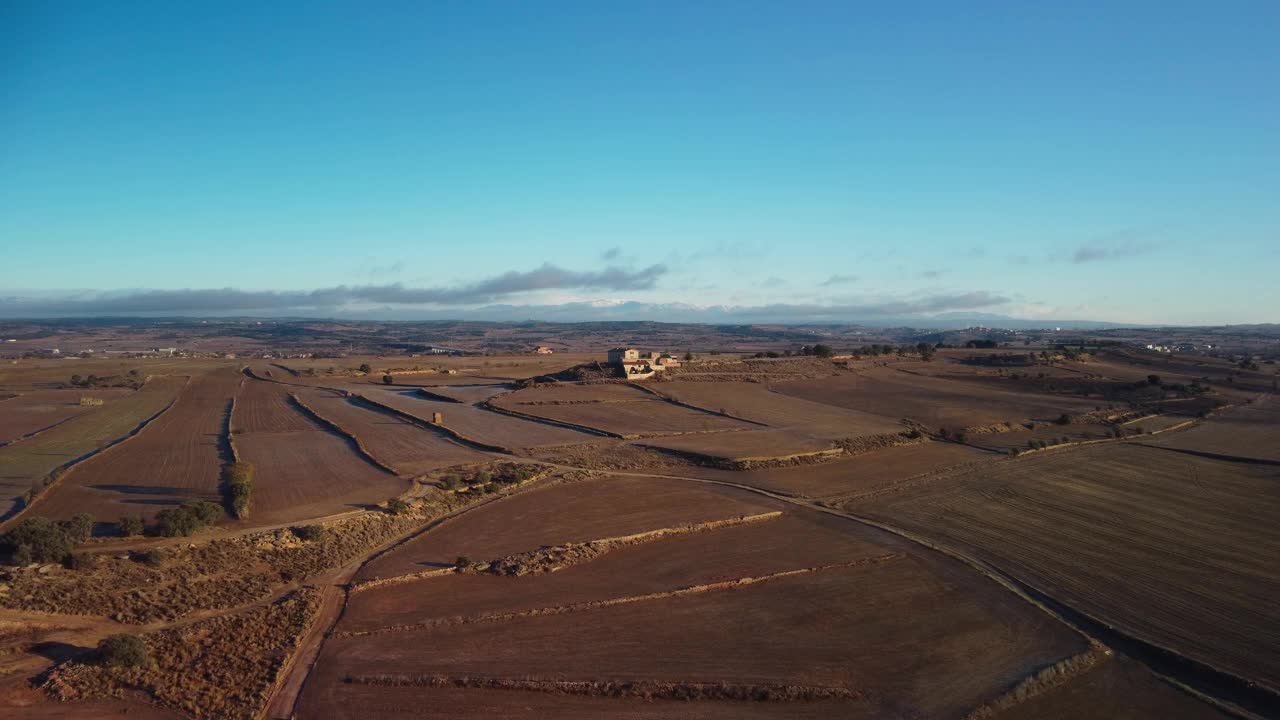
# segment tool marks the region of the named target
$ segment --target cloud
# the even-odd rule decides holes
[[[936,279],[942,276],[945,271],[932,270],[928,271],[920,272],[920,277],[928,279]]]
[[[511,271],[473,284],[454,287],[410,288],[399,283],[379,285],[349,286],[345,285],[308,291],[248,291],[231,288],[133,291],[120,293],[82,293],[69,297],[53,299],[0,298],[0,313],[7,316],[98,315],[172,313],[235,313],[251,311],[287,312],[302,309],[332,309],[354,304],[416,305],[473,305],[495,302],[516,294],[553,289],[643,290],[652,289],[667,270],[665,265],[657,264],[635,271],[610,266],[600,271],[572,271],[548,263],[527,272]]]
[[[859,279],[857,275],[850,275],[834,274],[820,284],[821,287],[828,287],[843,284],[849,284],[855,282]]]
[[[1076,264],[1134,257],[1152,252],[1158,249],[1156,243],[1151,240],[1154,230],[1130,228],[1104,235],[1090,242],[1080,245],[1071,256],[1071,262]]]
[[[777,275],[773,275],[765,279],[761,284],[762,287],[771,288],[785,286],[788,282],[783,278]]]
[[[604,251],[601,256],[604,261],[616,261],[621,256],[622,250],[620,247],[615,246]]]

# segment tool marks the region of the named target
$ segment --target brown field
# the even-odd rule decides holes
[[[243,433],[296,432],[316,429],[316,424],[299,411],[290,398],[291,388],[285,385],[271,382],[246,380],[236,398],[236,404],[231,430],[238,435]]]
[[[897,420],[853,409],[840,408],[775,392],[765,385],[756,383],[685,382],[676,381],[657,384],[655,390],[689,404],[778,428],[785,428],[807,433],[822,439],[839,439],[845,437],[894,433],[904,429]]]
[[[765,429],[686,435],[657,438],[642,442],[645,446],[728,461],[761,460],[799,455],[807,455],[832,451],[834,443],[794,431]]]
[[[360,579],[388,577],[451,563],[462,554],[479,560],[495,558],[547,545],[577,542],[711,520],[774,509],[769,501],[735,494],[713,486],[700,486],[677,480],[610,476],[537,488],[468,512],[465,518],[447,522],[369,563],[360,573]]]
[[[1213,417],[1186,431],[1152,438],[1146,442],[1155,446],[1255,460],[1280,462],[1280,405],[1271,397],[1251,405],[1234,408]]]
[[[401,410],[430,423],[435,412],[443,413],[443,424],[468,439],[492,445],[514,448],[569,444],[595,441],[599,437],[571,429],[525,420],[462,404],[425,399],[411,390],[392,390],[375,389],[362,391],[363,395]]]
[[[187,381],[187,377],[157,377],[146,383],[141,390],[129,394],[95,412],[79,416],[25,441],[0,448],[0,506],[9,511],[15,501],[31,488],[39,485],[56,469],[96,451],[133,431],[138,425],[165,409]]]
[[[802,516],[786,512],[777,519],[667,537],[656,541],[617,549],[591,561],[556,572],[513,578],[484,573],[451,575],[371,588],[353,594],[343,619],[342,632],[358,632],[460,616],[498,614],[663,592],[691,586],[884,556],[889,550],[859,537],[847,523],[807,512]]]
[[[398,495],[407,489],[406,482],[360,456],[350,440],[321,425],[290,404],[289,387],[273,383],[249,380],[245,383],[237,400],[231,426],[236,429],[234,441],[241,458],[255,467],[252,521],[256,524],[303,519],[365,507]],[[289,428],[280,430],[252,428]]]
[[[1003,720],[1077,720],[1081,718],[1107,718],[1111,720],[1165,720],[1171,718],[1190,720],[1225,720],[1232,717],[1164,682],[1138,663],[1123,657],[1111,657],[1080,676],[1002,711],[995,716]]]
[[[1019,423],[1025,420],[1052,421],[1063,413],[1076,414],[1093,411],[1097,403],[1078,398],[1006,391],[974,383],[920,376],[881,367],[858,375],[845,375],[823,379],[776,382],[771,388],[783,394],[830,405],[862,411],[893,419],[909,418],[932,428],[945,427],[951,429],[986,426],[1007,422]]]
[[[172,408],[133,438],[77,466],[42,497],[38,504],[38,513],[54,518],[67,519],[79,512],[90,512],[98,522],[114,522],[126,515],[141,515],[146,519],[165,507],[173,507],[189,497],[220,502],[219,482],[222,465],[229,458],[224,453],[226,419],[230,403],[241,377],[229,368],[193,378],[181,392]]]
[[[1065,603],[1147,641],[1162,645],[1218,668],[1275,687],[1280,685],[1280,616],[1274,599],[1280,591],[1280,522],[1279,469],[1210,460],[1121,442],[1034,455],[849,504],[849,508],[964,548]]]
[[[994,586],[961,584],[935,574],[936,570],[910,557],[891,561],[780,578],[735,589],[690,594],[551,615],[518,617],[509,620],[438,626],[428,630],[334,638],[327,643],[303,702],[303,717],[320,717],[321,708],[344,703],[345,677],[384,674],[403,676],[433,675],[546,680],[813,686],[858,692],[874,710],[931,717],[955,716],[1033,670],[1079,652],[1086,646],[1078,636]]]
[[[502,406],[530,415],[592,428],[626,437],[748,429],[759,427],[736,420],[679,406],[654,397],[647,401],[623,402],[596,402],[562,405],[511,405],[517,394],[503,398]]]
[[[600,355],[282,357],[343,350],[335,344],[272,349],[275,359],[27,361],[0,367],[0,443],[54,418],[52,428],[0,448],[0,499],[17,495],[79,457],[21,516],[148,515],[191,496],[226,502],[220,472],[234,452],[254,466],[251,513],[190,537],[96,537],[65,562],[0,568],[0,717],[175,717],[160,704],[197,718],[594,717],[657,718],[1221,718],[1215,709],[1156,672],[1256,710],[1280,684],[1280,432],[1280,411],[1265,397],[1166,433],[1023,455],[1028,440],[1099,438],[1112,427],[1082,416],[1154,372],[1172,383],[1209,374],[1213,393],[1163,404],[1164,415],[1127,422],[1125,429],[1165,430],[1225,399],[1243,403],[1269,377],[1214,359],[1168,358],[1108,349],[1089,362],[1036,366],[1016,381],[994,367],[962,362],[985,351],[946,350],[926,364],[909,356],[834,364],[823,359],[707,357],[646,386],[605,382],[520,382]],[[97,639],[122,630],[144,636],[155,658],[137,669],[110,668],[91,662]],[[85,391],[63,387],[71,372],[149,379],[141,390]],[[967,432],[964,444],[904,434],[914,424]],[[387,327],[385,342],[425,343],[409,325]],[[1257,684],[1246,691],[1177,656]],[[80,408],[81,394],[112,397],[101,407]],[[60,627],[41,645],[28,627]],[[285,608],[305,595],[305,614]],[[271,381],[240,373],[246,364]]]
[[[486,456],[432,431],[355,399],[350,399],[328,391],[303,391],[299,392],[305,403],[322,417],[356,436],[372,455],[381,462],[392,467],[401,475],[419,475],[442,467],[485,460]]]
[[[54,426],[72,417],[100,410],[112,401],[127,395],[134,391],[118,388],[103,389],[39,390],[0,400],[0,447]],[[104,406],[87,406],[80,403],[81,398],[96,398],[104,401]]]
[[[469,404],[481,402],[502,394],[509,392],[514,389],[513,385],[503,383],[497,384],[469,384],[426,386],[423,389],[436,394],[452,398],[460,402]]]
[[[913,477],[937,472],[947,468],[988,460],[991,455],[960,444],[940,442],[925,443],[888,448],[824,463],[781,467],[736,472],[709,468],[680,468],[670,473],[737,483],[789,495],[818,498],[825,498],[878,493]]]

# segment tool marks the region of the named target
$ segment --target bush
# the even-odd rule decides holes
[[[94,525],[94,520],[91,514],[85,513],[78,513],[69,521],[64,524],[64,528],[72,541],[78,543],[86,541],[91,537]]]
[[[117,524],[117,529],[120,535],[127,537],[138,536],[143,534],[145,529],[143,521],[140,516],[135,515],[133,516],[124,516]]]
[[[459,556],[455,559],[454,566],[455,568],[461,570],[468,568],[472,565],[471,559],[467,556]]]
[[[953,434],[953,438],[955,442],[960,443],[965,443],[967,435],[963,430],[958,430]]]
[[[63,565],[67,568],[73,570],[86,570],[93,569],[97,564],[98,556],[91,553],[70,553],[63,558]]]
[[[186,500],[178,508],[170,508],[160,511],[157,515],[158,526],[157,530],[160,535],[171,537],[181,536],[186,537],[191,535],[205,526],[214,522],[223,516],[223,510],[216,504],[202,500]]]
[[[306,541],[317,541],[323,538],[325,533],[324,527],[320,525],[308,525],[291,528],[292,533],[301,540]]]
[[[14,554],[15,563],[23,564],[53,562],[61,562],[74,546],[74,540],[63,526],[42,517],[35,517],[27,519],[0,538],[0,544]]]
[[[1068,425],[1072,423],[1072,418],[1066,413],[1062,413],[1055,421],[1056,424],[1061,425]]]
[[[383,376],[382,381],[385,385],[392,385],[394,382],[394,378],[391,374],[387,374]]]
[[[365,362],[358,367],[358,371],[365,374],[368,374],[372,373],[372,369],[370,365]]]
[[[398,498],[395,498],[388,501],[388,512],[394,515],[398,515],[406,512],[409,508],[408,503],[402,499]]]
[[[253,488],[253,464],[245,462],[235,462],[228,466],[224,473],[226,491],[229,497],[232,513],[236,518],[241,519],[248,517],[251,507]]]
[[[98,659],[102,664],[113,667],[139,667],[146,664],[149,659],[145,642],[140,637],[126,634],[114,634],[100,641],[97,649]]]
[[[461,478],[456,474],[448,474],[443,477],[441,481],[444,488],[448,490],[455,491],[461,488],[464,484]]]
[[[137,561],[152,567],[160,567],[168,558],[168,554],[163,548],[152,548],[135,554],[133,558]]]

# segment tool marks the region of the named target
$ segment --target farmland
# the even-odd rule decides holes
[[[147,421],[166,409],[189,378],[183,377],[160,377],[147,382],[142,388],[94,412],[83,414],[25,441],[0,448],[0,500],[7,510],[30,489],[41,486],[53,471],[84,458],[121,439]]]
[[[13,442],[39,433],[71,418],[94,410],[132,391],[110,388],[87,390],[36,390],[0,400],[0,447]],[[94,401],[101,401],[100,405],[88,404]]]
[[[234,443],[240,457],[255,467],[254,522],[281,522],[321,516],[377,503],[404,492],[408,488],[405,482],[359,454],[352,441],[307,416],[290,397],[291,388],[275,383],[252,380],[245,383],[231,419]]]
[[[297,358],[227,362],[148,359],[146,376],[116,364],[112,381],[141,387],[94,387],[105,403],[82,406],[56,364],[9,374],[0,405],[33,409],[4,427],[23,428],[51,401],[75,397],[50,427],[0,449],[15,489],[43,488],[8,524],[92,514],[97,532],[61,560],[0,567],[0,712],[30,706],[30,717],[92,718],[106,711],[161,718],[599,717],[818,718],[1225,717],[1205,696],[1263,711],[1280,674],[1274,602],[1280,583],[1269,559],[1280,554],[1273,407],[1268,398],[1214,389],[1176,398],[1124,357],[1047,365],[1043,376],[1012,378],[956,349],[935,359],[832,360],[717,356],[640,385],[607,379],[595,363],[552,377],[570,358]],[[155,661],[128,670],[94,663],[93,646],[116,631],[139,636]],[[206,526],[168,534],[156,515],[196,497],[224,510]],[[1080,381],[1139,388],[1156,401],[1131,404],[1075,394]],[[248,477],[245,511],[232,513],[230,477]],[[21,644],[6,650],[3,627],[34,621]],[[145,521],[132,535],[114,521],[135,514]],[[252,628],[253,641],[235,642],[233,629]]]
[[[1017,424],[1027,420],[1049,422],[1065,413],[1073,415],[1093,411],[1097,402],[1077,398],[1017,392],[990,388],[974,383],[911,374],[889,369],[874,369],[864,373],[820,380],[787,381],[774,383],[771,388],[782,394],[811,401],[873,414],[889,419],[910,419],[934,429],[942,428],[959,429],[989,426],[1009,422]]]
[[[78,465],[40,498],[38,511],[53,518],[67,519],[79,512],[88,512],[101,522],[113,523],[125,515],[140,515],[148,519],[165,506],[172,507],[188,497],[219,501],[219,479],[223,463],[228,460],[225,433],[228,412],[239,381],[239,375],[228,368],[195,378],[183,388],[172,407],[133,438]]]
[[[1273,560],[1280,552],[1280,497],[1275,493],[1277,469],[1207,459],[1127,444],[1110,444],[1072,452],[1044,454],[1005,462],[889,494],[849,502],[848,508],[968,549],[1050,595],[1142,639],[1263,684],[1280,686],[1280,622],[1273,599],[1280,590],[1280,575]],[[1211,585],[1197,580],[1212,577]]]

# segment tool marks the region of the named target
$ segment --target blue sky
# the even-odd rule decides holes
[[[1273,2],[985,3],[379,3],[29,3],[8,1],[0,14],[0,315],[117,312],[294,312],[465,315],[477,306],[566,306],[586,318],[625,300],[630,312],[661,320],[669,303],[775,309],[774,316],[817,314],[829,319],[974,310],[1028,317],[1179,323],[1280,322],[1280,6]]]

